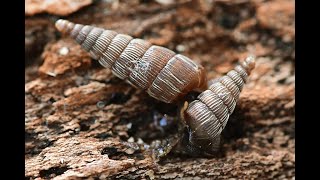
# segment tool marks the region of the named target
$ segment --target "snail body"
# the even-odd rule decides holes
[[[88,51],[93,58],[99,61],[101,65],[112,70],[113,74],[137,88],[144,90],[152,97],[166,103],[171,103],[181,98],[191,91],[206,89],[207,87],[206,73],[204,68],[187,57],[176,53],[166,48],[154,45],[144,40],[135,38],[128,35],[116,33],[115,31],[107,30],[87,25],[77,24],[61,19],[56,22],[56,28],[61,32],[69,35],[87,51]]]
[[[213,154],[219,148],[220,142],[220,136],[222,131],[225,127],[230,116],[233,112],[244,84],[245,84],[250,73],[255,66],[255,62],[254,58],[249,56],[246,60],[222,77],[215,79],[210,83],[209,88],[197,96],[197,99],[186,105],[182,112],[182,117],[188,129],[188,135],[186,136],[188,147],[193,148],[189,151],[194,151],[193,149],[196,149],[208,154]]]

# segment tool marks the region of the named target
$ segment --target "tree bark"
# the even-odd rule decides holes
[[[176,133],[177,106],[173,104],[169,105],[154,100],[143,91],[137,90],[114,76],[109,69],[104,68],[94,60],[72,40],[59,34],[53,25],[57,17],[51,14],[27,16],[25,20],[26,32],[25,115],[25,179],[93,179],[97,178],[106,179],[290,179],[295,178],[295,57],[294,0],[282,1],[274,0],[266,2],[253,0],[181,1],[163,4],[170,1],[96,1],[91,5],[81,9],[65,18],[74,22],[93,25],[145,39],[155,44],[166,47],[191,58],[204,66],[207,70],[209,79],[219,77],[234,67],[237,61],[243,59],[250,53],[257,55],[257,64],[242,92],[236,108],[223,132],[221,149],[218,157],[192,157],[172,152],[157,162],[152,156],[152,150],[148,147],[158,140],[163,140]],[[159,122],[164,117],[168,123],[160,127]]]

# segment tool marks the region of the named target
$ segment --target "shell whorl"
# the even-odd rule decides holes
[[[113,74],[137,88],[144,90],[151,96],[163,102],[170,103],[182,97],[189,92],[196,89],[207,89],[206,71],[203,67],[185,56],[175,53],[169,49],[151,44],[145,40],[133,38],[128,35],[116,33],[116,31],[106,30],[87,25],[76,24],[68,21],[60,19],[55,24],[56,28],[61,32],[70,36],[86,50],[90,53],[91,57],[99,61],[101,65],[112,70]]]
[[[232,70],[225,75],[219,78],[212,80],[211,84],[207,90],[198,95],[197,99],[191,102],[187,108],[184,113],[184,118],[190,130],[189,142],[194,145],[200,148],[207,150],[212,150],[216,148],[215,138],[219,140],[221,132],[225,127],[230,116],[233,112],[244,84],[247,80],[250,73],[255,66],[255,61],[253,57],[249,56],[246,60],[238,65]]]

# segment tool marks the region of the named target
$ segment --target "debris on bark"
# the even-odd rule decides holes
[[[79,69],[88,69],[88,68],[91,64],[91,60],[89,55],[83,50],[82,50],[80,45],[76,46],[75,47],[75,42],[74,42],[70,39],[66,40],[60,40],[55,43],[51,44],[48,44],[43,54],[42,53],[42,57],[44,61],[42,65],[39,69],[39,72],[45,74],[52,76],[56,76],[64,73],[68,71],[73,71]]]
[[[69,14],[90,3],[74,9],[67,6],[59,9],[68,20],[78,23],[88,24],[128,34],[138,38],[146,39],[157,45],[161,45],[187,56],[206,67],[209,79],[219,77],[234,67],[237,62],[243,59],[249,54],[255,54],[257,58],[256,66],[242,92],[235,110],[222,134],[222,147],[217,157],[189,157],[173,151],[159,161],[152,156],[152,144],[164,140],[177,133],[177,105],[161,103],[148,96],[145,92],[136,89],[114,76],[110,70],[104,68],[78,45],[70,39],[59,34],[54,28],[55,17],[50,11],[46,16],[38,15],[46,10],[35,10],[26,17],[26,43],[25,104],[25,179],[204,179],[295,179],[295,57],[294,0],[279,1],[231,0],[204,1],[198,0],[182,1],[99,1],[73,15]],[[45,1],[26,1],[29,10],[41,4],[50,3]],[[76,1],[81,4],[89,1]]]
[[[53,15],[66,16],[71,14],[86,6],[90,5],[92,2],[92,0],[26,0],[25,3],[25,14],[28,16],[32,16],[41,13],[48,13]]]

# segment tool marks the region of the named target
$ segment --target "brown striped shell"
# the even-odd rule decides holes
[[[246,60],[222,77],[215,79],[209,83],[209,88],[200,94],[195,100],[190,103],[182,114],[184,120],[189,130],[188,143],[195,147],[201,149],[209,154],[217,150],[220,142],[220,134],[226,125],[230,115],[233,113],[241,91],[250,73],[255,66],[255,61],[253,57],[249,56]]]
[[[128,35],[120,34],[110,30],[106,30],[87,25],[75,24],[66,20],[59,19],[56,23],[56,28],[61,32],[69,35],[77,41],[85,50],[89,52],[92,57],[100,62],[103,66],[112,70],[113,74],[137,88],[144,90],[151,96],[161,101],[168,103],[175,101],[184,96],[190,91],[198,89],[206,89],[207,85],[206,74],[204,68],[187,57],[180,54],[177,54],[166,48],[150,44],[149,42],[141,39],[135,39]]]

